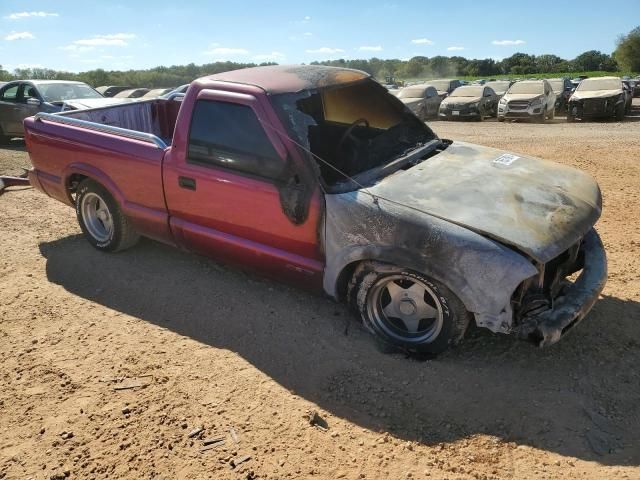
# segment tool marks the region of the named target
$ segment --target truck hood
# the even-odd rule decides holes
[[[552,162],[461,142],[454,142],[443,152],[407,170],[401,170],[385,178],[367,191],[383,200],[388,200],[456,224],[514,247],[540,262],[545,263],[554,258],[574,244],[595,224],[601,213],[601,192],[595,180],[582,171]]]
[[[604,90],[586,91],[582,92],[576,91],[573,94],[571,98],[576,100],[587,99],[595,99],[612,97],[623,93],[622,89],[614,89],[612,90]]]

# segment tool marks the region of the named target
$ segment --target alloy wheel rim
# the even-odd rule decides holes
[[[108,241],[112,236],[114,227],[113,222],[113,217],[104,199],[95,193],[91,192],[85,195],[82,199],[81,207],[81,211],[84,224],[88,232],[96,241],[103,242]]]
[[[368,316],[375,324],[377,328],[396,340],[413,343],[430,343],[436,339],[442,330],[444,321],[443,310],[441,302],[431,287],[424,282],[413,277],[405,275],[394,275],[385,277],[379,280],[372,286],[367,303]]]

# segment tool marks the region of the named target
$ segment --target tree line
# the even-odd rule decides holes
[[[585,52],[570,60],[551,54],[535,55],[523,53],[516,53],[499,61],[490,58],[484,59],[469,59],[459,56],[437,56],[433,57],[417,56],[407,60],[374,58],[368,59],[342,59],[311,63],[359,69],[367,72],[380,80],[391,78],[400,79],[461,76],[487,77],[498,75],[521,76],[531,74],[550,74],[566,72],[618,71],[633,72],[640,72],[640,27],[636,27],[629,34],[619,37],[616,50],[611,55],[594,50]],[[171,87],[188,83],[199,77],[236,69],[257,66],[252,63],[216,62],[200,65],[162,66],[144,70],[110,71],[99,69],[78,73],[60,71],[44,68],[17,69],[10,73],[0,67],[0,80],[5,81],[16,79],[59,79],[83,81],[93,86],[110,85],[129,85],[133,87]],[[263,63],[262,65],[269,65],[274,63]]]

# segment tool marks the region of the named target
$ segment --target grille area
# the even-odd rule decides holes
[[[508,102],[508,105],[509,109],[525,110],[529,107],[529,102],[527,101],[516,100]]]

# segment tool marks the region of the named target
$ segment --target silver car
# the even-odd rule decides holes
[[[555,112],[556,95],[548,81],[544,80],[527,80],[514,83],[500,100],[498,106],[498,120],[503,121],[506,119],[531,119],[544,123],[548,117],[553,120]]]
[[[55,113],[61,111],[64,102],[68,100],[77,99],[104,98],[100,94],[88,85],[82,82],[45,80],[19,80],[7,83],[0,88],[0,140],[5,142],[14,137],[20,137],[24,136],[23,120],[39,112]]]

